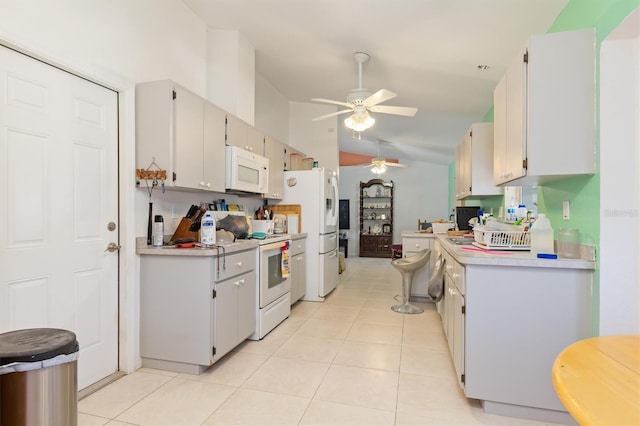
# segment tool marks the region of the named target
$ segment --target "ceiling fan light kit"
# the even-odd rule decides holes
[[[344,120],[345,125],[349,128],[357,132],[361,132],[371,127],[375,123],[375,119],[369,115],[369,113],[365,110],[361,112],[357,110],[351,116]]]
[[[362,84],[362,65],[368,61],[370,57],[367,53],[361,52],[356,52],[353,57],[358,64],[359,85],[357,89],[353,89],[347,97],[346,102],[338,101],[322,98],[314,98],[313,101],[342,106],[348,108],[335,112],[313,118],[312,121],[316,121],[350,112],[353,114],[350,117],[344,120],[346,126],[354,131],[361,132],[369,128],[375,123],[375,119],[370,116],[369,112],[392,114],[412,117],[417,113],[417,108],[393,106],[377,105],[397,96],[396,94],[386,89],[382,89],[372,94]]]

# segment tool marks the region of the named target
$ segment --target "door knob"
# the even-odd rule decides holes
[[[121,247],[120,245],[113,242],[110,242],[105,250],[105,251],[112,252],[118,251]]]

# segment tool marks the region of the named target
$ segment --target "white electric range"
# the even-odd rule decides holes
[[[257,253],[256,265],[257,287],[257,299],[256,332],[248,339],[255,340],[260,340],[290,315],[290,291],[291,287],[289,275],[289,267],[288,252],[291,242],[291,236],[287,234],[268,234],[265,239],[258,240],[259,247]]]

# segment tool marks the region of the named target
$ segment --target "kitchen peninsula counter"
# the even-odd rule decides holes
[[[554,360],[563,349],[577,341],[591,337],[592,329],[592,294],[594,261],[578,259],[539,259],[528,251],[484,250],[472,245],[458,245],[452,242],[446,234],[436,234],[433,259],[444,259],[442,291],[443,295],[437,307],[440,314],[458,380],[467,398],[480,399],[484,412],[553,423],[570,424],[572,419],[555,393],[551,378],[551,371]]]
[[[431,234],[436,236],[441,245],[455,260],[464,265],[508,266],[522,267],[543,268],[578,269],[595,270],[596,264],[595,260],[576,259],[541,259],[537,257],[529,251],[507,250],[494,249],[484,250],[473,245],[459,245],[452,242],[446,234]],[[593,259],[593,250],[587,246],[583,246],[584,257],[590,257]]]

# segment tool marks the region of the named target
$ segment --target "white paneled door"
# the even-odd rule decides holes
[[[7,48],[0,46],[0,332],[28,328],[50,327],[67,329],[76,333],[80,346],[78,369],[80,390],[118,370],[118,251],[104,251],[110,242],[118,244],[118,146],[117,93]]]

